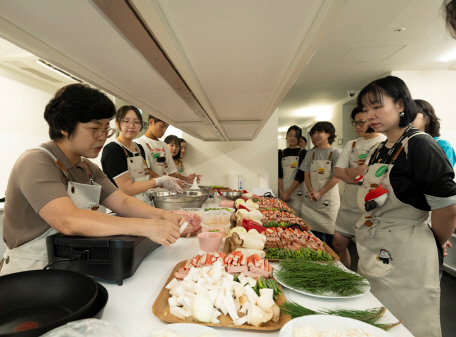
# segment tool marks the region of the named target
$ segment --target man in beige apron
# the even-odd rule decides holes
[[[46,238],[54,234],[58,233],[55,229],[51,227],[44,233],[38,237],[18,247],[11,249],[7,248],[4,257],[3,265],[0,271],[0,275],[4,275],[17,272],[44,268],[48,263],[48,259],[46,245]],[[67,191],[69,196],[78,209],[98,210],[101,191],[101,186],[91,179],[91,173],[89,168],[83,159],[83,164],[90,180],[90,184],[83,184],[72,181],[68,172],[52,153],[43,147],[39,147],[38,149],[47,153],[68,179]]]
[[[298,156],[289,156],[285,157],[283,149],[282,152],[282,162],[281,162],[283,173],[282,184],[283,191],[288,191],[292,185],[295,181],[296,175],[299,169],[299,154],[301,153],[302,149],[298,152]],[[296,216],[300,217],[301,213],[303,190],[303,185],[301,182],[296,189],[292,192],[290,196],[291,200],[285,202],[290,208],[294,210]]]
[[[334,231],[335,222],[340,204],[340,201],[338,185],[337,184],[327,192],[322,195],[320,199],[316,201],[312,201],[311,194],[305,185],[303,203],[301,211],[301,218],[311,226],[312,230],[323,233],[333,235]],[[312,187],[314,191],[319,191],[333,178],[331,162],[333,151],[330,152],[327,160],[315,160],[315,152],[311,151],[312,159],[310,169],[310,179]]]
[[[380,186],[388,190],[388,196],[384,204],[369,212],[365,212],[356,224],[355,231],[359,256],[358,271],[370,281],[372,293],[399,319],[403,321],[405,326],[416,336],[430,337],[441,336],[440,327],[439,305],[440,301],[439,266],[438,246],[431,230],[426,222],[429,213],[403,203],[396,197],[390,183],[390,174],[394,165],[394,161],[410,139],[418,134],[415,134],[403,141],[403,146],[393,154],[390,162],[379,163],[374,157],[363,178],[363,183],[358,192],[358,205],[364,212],[365,204],[364,199],[367,193]],[[411,245],[411,241],[421,243]]]

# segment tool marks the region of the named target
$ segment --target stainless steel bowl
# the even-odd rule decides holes
[[[202,191],[196,190],[186,190],[181,194],[177,194],[169,192],[159,192],[155,191],[151,193],[154,202],[154,206],[161,209],[168,210],[179,210],[182,208],[201,208],[203,203],[207,198],[207,193]]]
[[[185,191],[201,191],[208,194],[207,195],[205,198],[204,202],[208,199],[211,194],[212,190],[212,186],[205,186],[199,185],[199,190],[195,189],[188,189]]]
[[[220,195],[218,191],[217,191],[212,194],[214,198],[218,198],[217,197],[234,201],[242,197],[242,192],[232,192],[234,191],[226,192],[219,192],[222,194]]]

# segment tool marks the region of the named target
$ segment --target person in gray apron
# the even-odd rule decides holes
[[[168,246],[176,242],[180,235],[180,227],[182,216],[150,207],[141,201],[125,194],[114,186],[99,167],[86,158],[94,158],[98,156],[107,138],[113,135],[115,130],[109,127],[109,122],[115,112],[114,104],[105,94],[84,84],[73,84],[61,88],[46,106],[44,116],[49,126],[49,133],[51,140],[43,144],[38,148],[28,150],[19,157],[11,171],[5,195],[7,200],[4,207],[3,226],[3,236],[7,249],[0,264],[0,275],[41,268],[47,264],[46,237],[58,232],[68,235],[89,236],[129,235],[144,236],[160,244]],[[115,217],[99,212],[94,212],[100,204],[116,212],[120,217]]]
[[[132,141],[138,135],[142,128],[142,118],[141,114],[137,108],[133,106],[128,105],[120,107],[116,113],[116,127],[119,133],[117,139],[104,147],[101,160],[103,170],[110,180],[126,194],[135,197],[149,205],[153,205],[149,195],[149,190],[156,187],[160,186],[177,193],[181,193],[182,189],[177,182],[177,178],[167,176],[151,178],[149,173],[144,150],[140,145]]]
[[[279,174],[278,185],[279,195],[294,212],[296,216],[300,217],[301,212],[303,191],[304,172],[299,170],[299,168],[303,161],[307,152],[306,150],[299,147],[299,140],[301,137],[302,131],[300,127],[293,125],[288,129],[286,137],[287,138],[288,148],[284,150],[279,150]]]
[[[358,183],[355,178],[364,173],[373,148],[380,142],[384,141],[386,137],[374,131],[368,124],[366,118],[366,114],[356,106],[352,111],[351,115],[352,123],[357,133],[360,138],[347,142],[337,163],[335,169],[335,176],[345,182],[345,186],[338,214],[336,220],[333,244],[333,248],[336,254],[340,255],[340,261],[349,268],[350,266],[350,255],[347,247],[351,240],[355,235],[354,228],[362,213],[358,208],[357,201]]]
[[[301,210],[301,218],[311,226],[313,232],[317,237],[326,242],[331,246],[334,233],[335,222],[340,203],[340,198],[337,184],[340,180],[334,176],[334,169],[341,152],[341,150],[332,146],[332,144],[336,136],[334,126],[329,122],[318,122],[311,128],[310,133],[312,141],[315,147],[308,152],[300,168],[305,174],[305,187],[302,207]]]
[[[456,226],[456,185],[453,180],[454,173],[443,151],[432,137],[414,128],[410,123],[416,117],[416,107],[404,82],[396,77],[388,76],[370,83],[358,95],[358,106],[366,112],[369,125],[377,132],[384,132],[387,137],[386,143],[380,143],[370,159],[367,170],[362,178],[357,198],[359,208],[364,212],[355,227],[355,233],[359,257],[358,272],[369,280],[372,293],[417,337],[441,337],[440,320],[440,295],[439,270],[442,266],[442,247],[451,235]],[[432,229],[426,224],[430,209],[433,225]]]

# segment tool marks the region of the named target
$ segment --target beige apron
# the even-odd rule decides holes
[[[136,143],[133,143],[139,156],[129,157],[127,150],[124,145],[117,140],[114,141],[121,146],[125,153],[128,167],[128,171],[130,175],[132,182],[149,181],[149,172],[147,168],[147,163],[141,155],[141,153]],[[150,206],[151,204],[151,200],[149,196],[149,192],[148,190],[133,196],[136,198],[144,202]]]
[[[360,218],[362,214],[358,207],[357,198],[358,188],[358,184],[350,184],[346,183],[335,225],[335,230],[344,235],[350,237],[354,237],[355,233],[354,228],[357,222]],[[372,150],[377,144],[370,149],[363,149],[355,148],[356,144],[354,140],[349,156],[349,167],[353,168],[364,165]]]
[[[297,174],[299,167],[299,154],[301,153],[302,149],[299,152],[298,156],[289,156],[285,157],[282,150],[282,162],[281,162],[283,173],[283,179],[282,177],[283,185],[283,191],[286,192],[291,186],[294,183],[296,174]],[[289,207],[294,210],[296,216],[299,217],[301,216],[302,199],[303,194],[302,187],[302,182],[293,192],[291,195],[291,200],[286,202]]]
[[[304,189],[303,204],[301,210],[301,218],[311,226],[312,230],[318,231],[323,233],[334,234],[335,222],[340,204],[340,201],[338,185],[336,185],[329,191],[320,197],[322,198],[315,202],[311,202],[310,195],[304,183]],[[331,172],[331,158],[334,152],[331,152],[327,160],[315,160],[315,152],[312,153],[312,161],[310,169],[310,176],[312,188],[316,191],[318,191],[326,185],[326,184],[333,176]]]
[[[18,247],[11,249],[7,249],[4,255],[4,262],[0,272],[0,276],[17,272],[40,269],[44,268],[48,264],[48,260],[46,244],[46,238],[59,232],[52,227],[40,236]],[[92,180],[90,170],[83,158],[83,163],[85,168],[88,173],[90,180],[90,184],[85,184],[77,183],[72,181],[69,174],[62,164],[51,152],[44,148],[38,146],[38,149],[48,153],[54,160],[56,164],[62,171],[69,180],[67,190],[68,194],[72,200],[79,209],[84,209],[97,210],[99,207],[99,203],[101,191],[101,186]]]
[[[402,142],[402,146],[396,153],[390,164],[374,163],[369,166],[364,176],[363,183],[358,192],[358,205],[364,211],[364,197],[371,190],[380,185],[388,191],[388,196],[385,203],[370,212],[365,212],[358,222],[355,228],[357,246],[359,257],[358,272],[369,280],[371,287],[371,292],[399,319],[404,321],[403,325],[417,337],[441,337],[439,309],[440,295],[438,251],[433,234],[426,222],[429,212],[420,210],[403,203],[396,198],[390,182],[390,174],[395,160],[409,139],[417,134],[414,134]]]

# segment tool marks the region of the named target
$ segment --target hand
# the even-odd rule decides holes
[[[186,182],[190,184],[194,184],[193,183],[196,176],[197,178],[196,173],[194,173],[190,174],[186,179]]]
[[[279,190],[279,195],[281,199],[285,201],[284,196],[285,198],[285,192],[284,194],[283,190]]]
[[[169,246],[174,243],[180,236],[180,228],[179,224],[171,221],[165,220],[160,220],[155,219],[151,220],[147,220],[148,224],[145,230],[145,236],[157,243],[161,244],[165,246]]]
[[[283,198],[285,199],[282,199],[286,202],[291,200],[291,195],[287,193],[284,193]]]
[[[322,196],[320,192],[314,192],[311,197],[314,202],[318,201],[321,197]]]
[[[197,180],[198,185],[201,181],[202,175],[196,175],[197,179]]]
[[[172,192],[177,193],[182,193],[183,191],[181,187],[180,187],[178,183],[179,179],[173,177],[167,176],[163,175],[165,176],[154,178],[156,181],[156,186],[160,186],[165,188]]]
[[[444,257],[448,256],[447,249],[448,248],[453,248],[453,247],[450,241],[447,241],[446,243],[442,245],[443,249],[443,257]]]
[[[165,211],[163,217],[162,215],[162,219],[167,220],[176,224],[179,224],[182,219],[186,220],[185,219],[185,218],[182,214],[178,214],[167,211]]]

